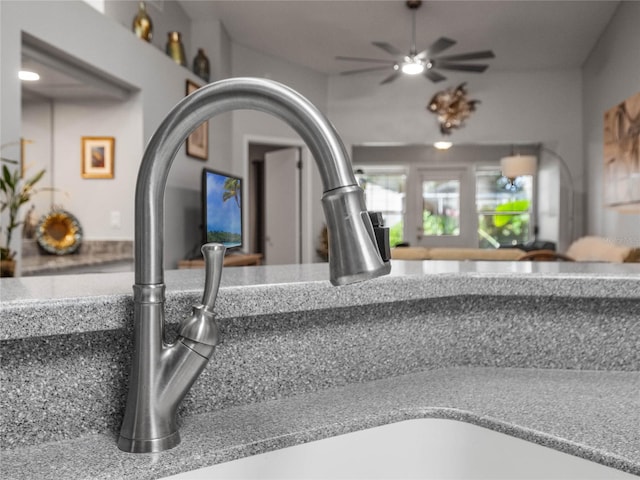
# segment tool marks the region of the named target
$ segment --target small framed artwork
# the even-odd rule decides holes
[[[186,143],[186,151],[187,155],[204,161],[208,160],[208,120],[199,125],[187,138]],[[190,80],[186,80],[186,96],[197,90],[200,86]]]
[[[81,159],[81,172],[82,178],[105,179],[110,179],[114,178],[114,161],[115,137],[82,137]]]

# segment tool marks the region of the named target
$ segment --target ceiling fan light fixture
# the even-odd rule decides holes
[[[425,68],[424,64],[415,60],[406,62],[402,64],[402,72],[409,75],[416,75],[424,72]]]
[[[435,83],[446,80],[445,76],[438,72],[438,70],[448,70],[479,73],[484,72],[489,66],[485,64],[466,64],[465,61],[495,58],[494,52],[488,50],[441,56],[440,53],[456,44],[456,41],[446,37],[440,37],[425,49],[419,52],[416,48],[416,11],[423,2],[419,0],[407,0],[406,5],[411,12],[412,21],[411,26],[411,47],[407,55],[393,45],[383,41],[373,41],[372,45],[393,56],[395,60],[388,61],[376,58],[336,56],[337,60],[365,62],[377,64],[386,64],[387,66],[377,66],[340,72],[343,75],[354,74],[386,69],[392,67],[393,73],[382,80],[379,84],[388,84],[401,77],[400,73],[407,75],[416,75],[423,74],[425,78]]]

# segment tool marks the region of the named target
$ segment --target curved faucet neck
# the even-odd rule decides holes
[[[311,103],[288,87],[268,80],[240,78],[222,81],[203,87],[179,102],[162,123],[149,142],[139,170],[135,201],[135,217],[134,349],[129,389],[119,444],[122,450],[133,452],[153,452],[173,447],[180,442],[175,418],[177,407],[210,358],[219,335],[211,311],[222,264],[223,249],[209,245],[205,250],[218,264],[215,272],[218,278],[207,282],[203,305],[195,308],[192,318],[181,324],[179,340],[170,346],[164,344],[163,333],[164,322],[163,217],[164,194],[170,168],[177,151],[191,132],[203,122],[216,114],[236,109],[252,109],[270,113],[290,124],[306,142],[318,165],[325,191],[322,200],[329,234],[331,283],[338,285],[364,280],[389,273],[388,232],[376,217],[374,225],[365,206],[363,191],[356,183],[344,146],[329,122]]]
[[[234,78],[209,84],[201,88],[178,103],[165,119],[152,137],[145,151],[139,171],[135,199],[135,278],[138,285],[151,285],[163,283],[163,238],[164,234],[163,217],[164,193],[170,168],[178,150],[191,132],[203,122],[220,113],[240,109],[256,110],[272,114],[289,124],[306,142],[318,165],[325,192],[349,185],[357,185],[344,145],[328,120],[313,104],[289,87],[269,80],[250,78]]]

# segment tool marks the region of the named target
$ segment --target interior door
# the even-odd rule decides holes
[[[422,246],[433,247],[477,247],[477,220],[474,214],[475,204],[474,184],[469,179],[469,173],[466,168],[426,168],[419,170],[419,193],[416,197],[417,204],[415,210],[418,214],[415,219],[415,223],[417,243]]]
[[[301,242],[300,219],[300,148],[288,148],[271,152],[265,154],[264,170],[265,174],[264,195],[265,200],[264,211],[265,236],[264,241],[264,263],[268,265],[289,264],[300,263]]]

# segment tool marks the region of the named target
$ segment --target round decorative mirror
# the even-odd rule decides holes
[[[76,252],[82,243],[82,229],[76,217],[64,210],[55,210],[42,217],[37,226],[36,235],[38,244],[46,251],[51,254],[62,255],[70,254]]]

